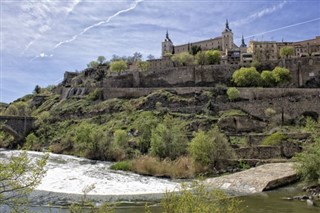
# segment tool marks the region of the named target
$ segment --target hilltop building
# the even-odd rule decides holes
[[[315,55],[320,55],[320,36],[317,36],[313,39],[306,40],[302,41],[294,42],[290,42],[262,41],[250,41],[248,49],[248,53],[252,53],[253,60],[264,61],[272,60],[276,60],[280,58],[280,49],[287,46],[288,47],[292,47],[294,50],[294,55],[291,57],[303,57]]]
[[[280,59],[280,49],[285,46],[294,47],[294,57],[302,57],[316,55],[320,55],[320,36],[315,37],[317,38],[296,42],[258,41],[250,41],[248,48],[242,35],[241,43],[239,47],[234,43],[232,30],[229,26],[228,20],[226,20],[225,27],[220,36],[205,40],[190,43],[175,45],[170,38],[167,30],[165,38],[161,45],[161,58],[157,59],[149,60],[151,70],[160,70],[169,67],[173,67],[174,65],[170,58],[170,56],[184,52],[194,53],[199,50],[203,51],[210,50],[217,50],[221,51],[221,59],[220,64],[227,64],[234,65],[249,66],[254,60],[261,61],[277,60]]]

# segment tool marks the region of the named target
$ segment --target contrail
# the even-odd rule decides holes
[[[317,18],[306,21],[293,24],[282,27],[267,31],[252,35],[244,37],[247,39],[250,38],[257,36],[263,35],[269,33],[278,31],[292,27],[297,26],[308,23],[316,21],[319,21],[320,20],[320,16],[319,18]]]
[[[69,43],[75,40],[80,36],[87,32],[89,30],[96,27],[101,25],[104,24],[108,23],[114,18],[123,13],[129,12],[130,11],[134,9],[135,9],[138,4],[139,3],[143,1],[144,0],[137,0],[133,3],[132,3],[130,7],[126,9],[116,12],[116,13],[109,17],[105,20],[101,21],[86,28],[78,34],[75,35],[70,39],[63,41],[60,42],[53,47],[50,51],[52,51],[59,47],[60,46],[64,44]]]

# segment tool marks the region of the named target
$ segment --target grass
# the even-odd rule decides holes
[[[276,146],[281,144],[281,140],[282,141],[286,139],[286,136],[279,132],[276,132],[272,134],[267,137],[262,141],[260,145],[267,146]]]
[[[119,161],[121,162],[117,162],[113,164],[110,168],[114,170],[130,171],[132,170],[132,165],[130,161]]]
[[[234,109],[229,110],[220,112],[219,113],[220,118],[224,118],[232,116],[240,116],[247,115],[246,113],[240,110]]]

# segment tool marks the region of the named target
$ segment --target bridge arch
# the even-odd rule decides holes
[[[21,116],[0,116],[0,128],[4,131],[11,135],[18,141],[24,139],[25,136],[33,129],[34,125],[35,118],[31,117]]]

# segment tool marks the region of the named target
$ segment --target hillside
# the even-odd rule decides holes
[[[184,177],[191,177],[199,173],[234,171],[247,166],[254,166],[258,163],[274,161],[284,161],[291,158],[295,152],[300,152],[302,144],[309,141],[309,134],[303,130],[307,117],[318,119],[319,111],[318,107],[320,89],[272,88],[238,88],[239,95],[231,101],[227,93],[228,87],[222,84],[216,84],[212,86],[200,87],[120,88],[102,86],[107,81],[120,78],[116,76],[106,77],[104,66],[94,69],[87,69],[80,73],[66,73],[64,81],[59,85],[45,88],[17,100],[2,110],[2,114],[33,116],[37,118],[34,130],[28,134],[25,141],[17,141],[5,132],[1,131],[0,146],[7,148],[15,148],[20,147],[30,150],[49,150],[55,153],[70,154],[98,160],[125,161],[117,169],[129,169],[140,173],[161,176]],[[116,98],[106,95],[117,92],[123,94]],[[206,155],[199,154],[199,151],[207,150]],[[173,169],[168,172],[164,167]],[[196,145],[204,143],[200,148]],[[159,169],[151,169],[150,165]]]

